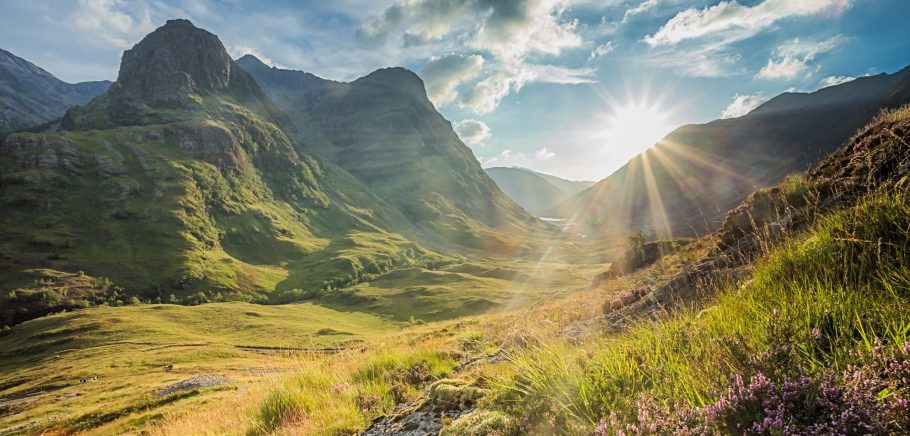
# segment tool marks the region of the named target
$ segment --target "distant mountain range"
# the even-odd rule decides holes
[[[519,167],[495,167],[485,169],[486,173],[496,182],[500,189],[526,210],[538,216],[546,213],[570,197],[581,192],[595,183],[591,181],[571,181],[554,176]]]
[[[548,215],[570,219],[575,228],[589,234],[625,235],[631,230],[643,229],[658,237],[704,234],[717,228],[723,215],[756,189],[778,183],[790,174],[803,171],[817,163],[840,146],[884,108],[897,107],[910,101],[910,67],[896,73],[865,77],[810,93],[787,93],[777,96],[743,117],[718,120],[702,125],[689,125],[678,128],[653,147],[639,155],[608,177],[549,211]]]
[[[64,82],[37,66],[0,48],[0,137],[7,133],[45,123],[61,117],[69,107],[84,104],[110,87],[111,81],[95,81],[72,84]]]

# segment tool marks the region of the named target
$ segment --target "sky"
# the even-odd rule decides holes
[[[386,66],[402,66],[417,72],[424,81],[430,98],[484,166],[520,166],[574,180],[601,180],[676,126],[739,116],[781,92],[808,92],[864,76],[898,71],[910,63],[910,2],[903,0],[349,0],[318,1],[268,0],[0,0],[0,46],[69,82],[116,78],[121,54],[168,19],[185,18],[218,35],[233,57],[251,53],[272,66],[307,71],[328,79],[349,81]]]

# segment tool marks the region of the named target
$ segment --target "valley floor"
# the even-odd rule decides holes
[[[424,323],[486,313],[509,311],[567,295],[587,287],[604,266],[527,262],[520,259],[463,263],[436,270],[413,268],[390,272],[369,283],[338,291],[334,296],[312,302],[278,305],[264,305],[234,302],[184,306],[165,304],[143,304],[115,307],[101,306],[39,318],[16,326],[0,337],[0,433],[29,433],[46,430],[83,431],[98,433],[117,433],[158,422],[163,417],[177,416],[264,390],[281,379],[318,365],[380,349],[389,338],[420,335],[440,327],[421,327]]]

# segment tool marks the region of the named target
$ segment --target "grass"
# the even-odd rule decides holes
[[[50,424],[52,428],[91,428],[103,425],[109,430],[128,428],[174,407],[188,407],[211,400],[207,397],[228,394],[231,390],[204,395],[193,395],[163,403],[149,395],[154,390],[198,374],[224,374],[237,383],[256,383],[267,376],[296,369],[296,361],[291,355],[309,350],[354,346],[360,342],[398,329],[400,325],[375,316],[354,312],[339,312],[308,303],[278,306],[265,306],[242,303],[223,303],[189,307],[170,305],[144,305],[125,307],[100,307],[45,317],[18,326],[1,337],[0,382],[3,398],[27,398],[27,408],[3,420],[6,427],[56,416],[61,419]],[[99,381],[79,383],[95,375]],[[164,365],[173,365],[173,371],[164,371]],[[332,325],[333,331],[319,331]]]
[[[274,427],[286,420],[298,420],[302,409],[313,429],[334,428],[332,422],[340,422],[340,428],[361,428],[378,414],[388,412],[399,400],[419,397],[423,382],[450,374],[458,353],[493,351],[484,333],[468,327],[458,327],[458,338],[442,332],[451,319],[494,311],[509,311],[551,298],[560,298],[586,286],[602,266],[496,261],[449,264],[437,270],[414,268],[386,273],[378,279],[340,292],[348,302],[330,298],[295,304],[262,305],[239,302],[212,303],[194,306],[151,304],[94,307],[48,316],[26,322],[0,334],[0,398],[30,397],[27,410],[2,420],[5,427],[38,422],[51,416],[59,419],[41,425],[50,428],[119,432],[190,411],[238,399],[250,403],[249,394],[262,399],[241,416],[207,415],[216,429],[221,421],[230,421],[234,432]],[[234,381],[230,386],[212,388],[165,402],[148,395],[157,388],[200,374],[224,374]],[[313,353],[302,351],[352,347],[352,351],[339,354]],[[350,384],[352,391],[340,395],[325,386]],[[78,380],[98,375],[99,381],[82,384]],[[294,403],[301,392],[314,399]],[[413,288],[422,285],[429,290],[419,295]],[[285,382],[289,374],[301,374],[301,378]],[[76,274],[72,280],[94,280]],[[175,365],[171,372],[161,369],[166,365]],[[444,322],[423,326],[422,321]],[[271,385],[279,391],[271,395]]]
[[[578,347],[553,337],[513,356],[507,376],[498,380],[499,391],[496,403],[517,416],[525,417],[528,426],[553,425],[557,427],[590,431],[601,419],[613,415],[626,422],[635,422],[640,398],[651,398],[662,404],[685,404],[697,408],[713,403],[729,384],[731,374],[754,374],[759,371],[799,370],[811,375],[826,371],[843,372],[864,353],[872,350],[875,338],[896,349],[910,340],[910,314],[906,309],[910,295],[910,250],[910,194],[905,190],[872,195],[857,206],[821,218],[810,233],[793,238],[770,252],[756,267],[745,287],[728,289],[707,306],[694,307],[656,322],[646,321],[624,333],[609,336]],[[774,351],[783,340],[793,347],[795,359],[776,368],[764,368],[755,358]]]
[[[652,279],[655,269],[682,268],[675,258],[690,258],[690,253],[678,252],[633,275],[607,280],[601,289],[573,293],[560,300],[543,302],[525,310],[471,317],[457,323],[432,323],[374,340],[357,353],[318,357],[301,365],[299,372],[255,393],[209,406],[201,415],[177,413],[149,427],[154,434],[179,431],[246,401],[256,405],[219,429],[232,434],[255,432],[334,434],[362,431],[375,416],[391,413],[394,405],[421,396],[420,388],[431,387],[431,395],[463,395],[459,386],[471,386],[470,396],[479,406],[470,415],[447,423],[446,434],[590,434],[600,423],[604,432],[641,424],[642,412],[671,417],[675,412],[716,406],[733,382],[732,375],[769,377],[773,383],[784,383],[794,374],[804,374],[812,380],[833,376],[831,384],[846,383],[839,377],[879,347],[895,352],[910,339],[910,314],[905,310],[910,296],[910,250],[910,193],[902,188],[869,194],[855,205],[823,215],[804,233],[791,235],[762,256],[744,285],[723,289],[715,298],[653,320],[642,320],[623,331],[607,334],[598,332],[595,320],[604,297]],[[509,350],[507,360],[453,370],[455,361],[502,348]],[[899,385],[878,401],[906,394]],[[711,431],[723,433],[734,431],[715,422]],[[689,249],[703,251],[701,242]]]

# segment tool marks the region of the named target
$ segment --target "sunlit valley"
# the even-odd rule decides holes
[[[289,434],[342,435],[910,434],[910,56],[909,8],[901,2],[811,1],[487,1],[199,2],[90,1],[12,2],[0,6],[0,272],[0,434]]]

